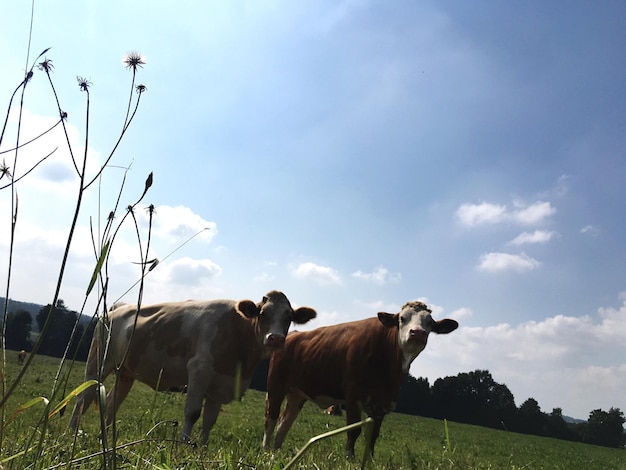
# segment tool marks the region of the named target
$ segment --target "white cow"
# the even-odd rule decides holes
[[[282,348],[291,322],[298,324],[305,323],[317,315],[314,309],[303,307],[293,310],[288,299],[282,292],[271,291],[257,304],[249,300],[236,301],[232,300],[190,301],[141,306],[138,316],[136,305],[121,305],[113,310],[106,325],[100,320],[95,330],[86,365],[85,380],[98,379],[98,369],[104,345],[101,340],[110,328],[110,340],[102,372],[102,381],[119,367],[120,372],[119,383],[107,394],[106,413],[107,424],[111,423],[119,406],[128,394],[136,379],[158,390],[179,389],[187,385],[187,391],[181,440],[190,441],[192,427],[199,417],[204,403],[201,442],[206,443],[221,406],[242,395],[248,387],[258,363],[273,351]],[[96,385],[79,394],[69,426],[77,429],[81,417],[97,394]],[[122,363],[123,358],[128,350],[126,360]]]

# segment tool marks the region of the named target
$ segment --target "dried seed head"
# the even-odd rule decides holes
[[[0,166],[0,179],[1,179],[5,176],[9,179],[11,179],[12,174],[11,176],[10,168],[8,167],[3,158],[3,161],[1,165]]]
[[[129,53],[124,57],[123,62],[125,64],[126,68],[131,69],[135,72],[137,67],[141,67],[146,64],[145,58],[137,52],[134,51]]]
[[[38,64],[38,66],[39,70],[44,71],[49,74],[53,69],[54,67],[52,63],[52,60],[50,59],[45,58],[42,62]]]
[[[88,89],[92,84],[90,81],[85,78],[78,76],[77,75],[77,80],[81,91],[88,91]]]

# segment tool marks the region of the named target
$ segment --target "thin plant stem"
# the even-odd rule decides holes
[[[99,177],[103,171],[110,161],[122,140],[124,136],[135,116],[139,105],[141,96],[143,92],[138,92],[138,97],[133,112],[130,117],[126,119],[121,133],[117,141],[114,146],[109,155],[95,176],[85,185],[85,189],[91,186]],[[131,87],[131,97],[133,90]]]
[[[81,172],[78,167],[74,155],[65,123],[64,112],[62,111],[56,89],[52,80],[49,67],[45,67],[44,69],[48,78],[57,106],[57,108],[61,117],[61,121],[65,137],[73,164],[76,171],[79,176],[81,176]],[[86,173],[86,166],[84,166],[82,171]],[[85,148],[85,153],[87,152],[87,148]]]
[[[56,123],[46,130],[41,133],[30,140],[21,144],[20,143],[20,148],[22,148],[29,144],[34,142],[48,133],[55,129],[62,121],[60,118]],[[12,152],[16,149],[12,148],[10,149],[5,149],[7,150],[0,151],[0,155],[7,153]]]
[[[0,190],[4,189],[12,185],[13,184],[18,182],[29,174],[42,163],[59,149],[57,147],[41,159],[25,173],[19,177],[17,178],[12,178],[11,183],[0,187]]]

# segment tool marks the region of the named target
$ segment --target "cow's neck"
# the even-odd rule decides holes
[[[391,360],[390,364],[395,364],[395,367],[389,368],[390,372],[393,376],[403,378],[406,374],[414,357],[410,358],[405,356],[400,348],[398,341],[398,328],[391,328],[383,327],[385,338],[383,343],[387,345],[387,353]]]
[[[244,357],[242,357],[242,370],[244,377],[252,377],[253,374],[259,362],[268,355],[265,350],[262,344],[262,338],[260,339],[259,327],[257,319],[252,319],[252,327],[250,330],[252,334],[250,338],[246,338],[250,345],[250,348],[244,348]]]
[[[410,367],[412,363],[420,353],[421,351],[414,353],[406,353],[401,350],[398,337],[398,328],[396,327],[391,328],[383,327],[385,339],[385,343],[389,345],[390,350],[389,355],[395,359],[395,363],[398,364],[402,375],[408,374]]]
[[[409,372],[410,366],[419,354],[419,352],[411,354],[402,353],[402,369],[403,373],[407,374]]]
[[[227,337],[237,338],[233,341],[220,341],[214,342],[214,357],[219,358],[215,363],[215,368],[217,372],[226,375],[235,375],[240,371],[242,380],[247,381],[251,378],[263,355],[263,349],[259,344],[257,337],[257,327],[256,323],[236,315],[230,326]]]

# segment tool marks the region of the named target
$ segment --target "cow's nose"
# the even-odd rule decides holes
[[[410,329],[409,334],[410,338],[415,339],[424,340],[427,338],[427,334],[425,330],[421,329]]]
[[[285,338],[284,335],[276,334],[268,334],[266,338],[265,345],[274,348],[279,348],[283,347],[285,342]]]

